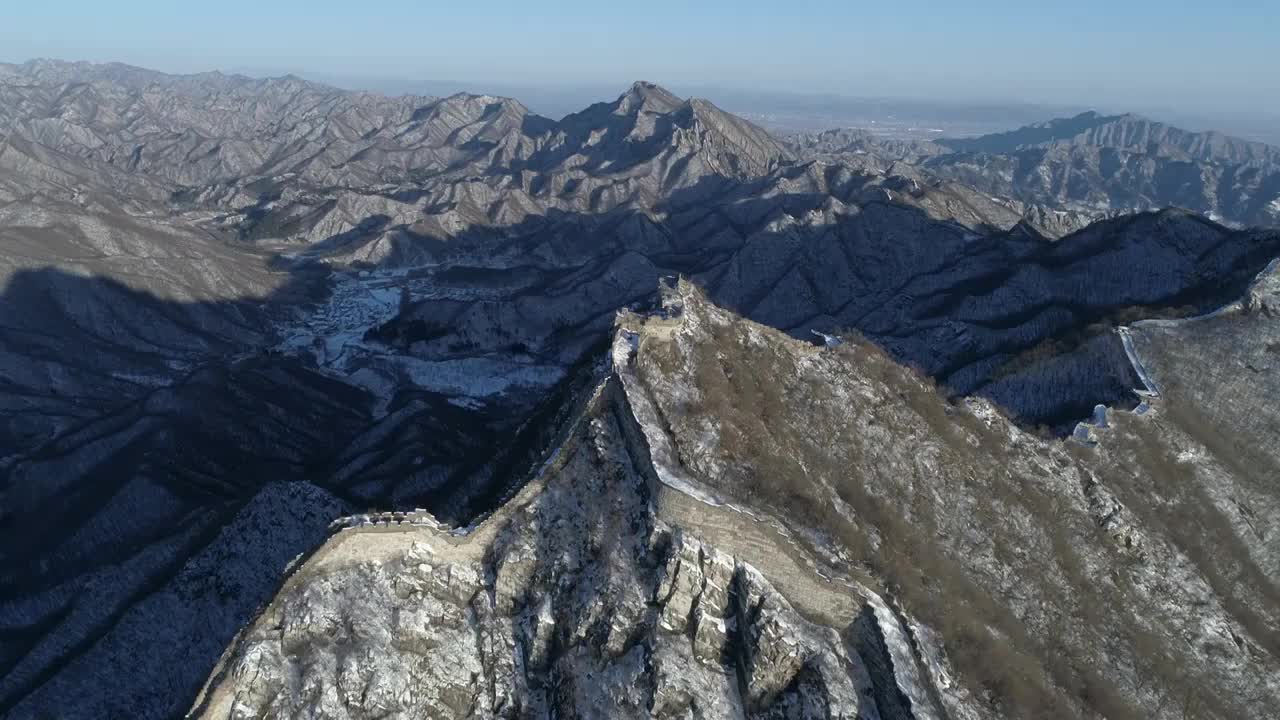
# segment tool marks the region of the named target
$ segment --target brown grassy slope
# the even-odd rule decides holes
[[[942,633],[949,658],[968,684],[984,692],[993,709],[1008,717],[1264,717],[1264,709],[1280,705],[1274,635],[1280,604],[1247,570],[1248,559],[1215,567],[1201,540],[1226,548],[1233,527],[1209,506],[1196,510],[1196,479],[1162,471],[1155,458],[1173,453],[1166,412],[1124,421],[1156,427],[1154,431],[1128,430],[1135,448],[1104,453],[1039,439],[1020,431],[983,404],[951,406],[925,381],[864,342],[822,350],[714,308],[692,286],[682,285],[683,316],[674,334],[645,333],[637,361],[639,378],[661,411],[687,472],[718,491],[776,513],[794,527],[815,531],[883,582],[907,610]]]

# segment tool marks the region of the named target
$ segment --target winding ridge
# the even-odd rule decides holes
[[[0,715],[168,718],[181,713],[232,638],[273,595],[291,559],[314,550],[338,515],[421,507],[447,525],[466,526],[507,506],[580,416],[611,341],[617,310],[655,308],[660,278],[683,274],[714,304],[795,338],[861,335],[941,385],[943,397],[983,396],[1019,424],[1066,436],[1100,404],[1132,406],[1137,380],[1115,326],[1196,316],[1238,299],[1280,250],[1278,232],[1233,230],[1184,211],[1161,210],[1089,224],[909,165],[808,155],[701,99],[683,100],[648,82],[557,122],[531,114],[515,100],[480,95],[393,98],[341,91],[289,77],[263,80],[221,75],[171,76],[130,67],[42,61],[0,68],[0,558]],[[874,630],[863,623],[858,639],[892,633],[878,608]],[[885,704],[897,702],[883,681],[873,681]],[[626,541],[664,543],[660,532]],[[783,674],[806,689],[814,677]],[[653,565],[636,582],[656,582]]]

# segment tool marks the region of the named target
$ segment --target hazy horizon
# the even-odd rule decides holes
[[[38,57],[122,62],[180,74],[216,68],[255,68],[347,77],[421,78],[462,83],[504,82],[514,86],[575,87],[612,85],[642,78],[676,86],[948,101],[1170,110],[1187,115],[1269,118],[1280,114],[1280,69],[1274,55],[1274,30],[1280,26],[1280,6],[1247,0],[1216,12],[1209,23],[1203,3],[1144,0],[1121,4],[1082,0],[1060,7],[1031,7],[1008,0],[983,0],[963,5],[922,0],[905,13],[880,4],[800,0],[780,9],[775,3],[712,0],[694,5],[658,0],[639,9],[568,0],[529,14],[525,6],[505,0],[470,5],[392,2],[354,13],[349,3],[290,1],[266,4],[231,0],[210,8],[138,0],[125,7],[71,0],[63,3],[25,3],[11,10],[0,35],[9,62]]]
[[[874,125],[875,118],[895,117],[905,112],[914,120],[939,119],[947,124],[946,136],[978,135],[1093,110],[1105,114],[1135,113],[1194,131],[1215,130],[1247,139],[1280,145],[1280,115],[1183,112],[1175,108],[1091,103],[1040,103],[1018,100],[943,98],[903,95],[862,96],[843,93],[666,82],[663,78],[637,77],[617,81],[575,84],[567,82],[522,83],[499,79],[462,80],[427,77],[370,76],[312,71],[302,67],[206,66],[159,66],[120,59],[66,56],[0,57],[0,62],[17,65],[37,60],[47,60],[101,64],[118,63],[176,75],[215,72],[261,78],[291,75],[342,89],[392,95],[410,94],[442,96],[460,92],[491,94],[516,98],[536,113],[557,119],[595,103],[611,100],[637,80],[653,81],[684,97],[704,97],[733,112],[781,130],[817,130]],[[786,117],[786,121],[770,122],[766,116]]]

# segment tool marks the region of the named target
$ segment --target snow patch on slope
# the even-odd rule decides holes
[[[616,331],[610,357],[613,370],[620,380],[633,414],[648,443],[652,466],[659,480],[668,487],[713,507],[724,507],[754,517],[751,512],[729,502],[687,475],[681,467],[673,442],[663,429],[657,409],[634,373],[634,358],[639,346],[639,335],[630,329],[620,328]]]
[[[351,374],[350,379],[385,398],[386,390],[409,382],[417,388],[448,395],[458,395],[470,398],[484,398],[521,388],[547,388],[564,378],[565,371],[561,366],[521,363],[510,359],[495,357],[481,357],[438,360],[428,360],[405,355],[390,355],[368,358],[363,371]]]
[[[328,534],[328,520],[350,510],[341,501],[319,488],[303,483],[269,483],[212,540],[152,592],[142,597],[100,604],[84,598],[85,587],[73,588],[75,614],[26,658],[18,673],[34,672],[47,658],[67,656],[62,652],[50,654],[64,643],[74,643],[109,621],[107,630],[71,662],[70,670],[57,673],[11,710],[10,717],[30,717],[36,708],[64,708],[61,718],[86,718],[120,717],[120,708],[141,707],[141,703],[163,698],[164,715],[178,717],[197,688],[185,686],[172,669],[179,665],[216,659],[244,620],[246,611],[270,598],[281,580],[278,572],[263,573],[268,567],[283,571],[298,553],[317,547]],[[191,538],[183,537],[147,548],[140,554],[152,557],[104,569],[84,581],[90,586],[97,583],[137,587],[137,580],[123,576],[142,572],[154,577],[155,568],[170,560],[178,545]],[[194,635],[172,634],[173,642],[145,642],[150,651],[141,655],[136,651],[146,640],[186,626],[205,628]],[[129,684],[84,682],[84,678],[131,678]],[[76,696],[75,712],[66,712],[65,697]],[[109,619],[115,609],[123,611],[119,618]]]
[[[339,371],[347,370],[353,352],[368,348],[362,340],[368,331],[394,318],[398,312],[404,279],[399,273],[390,272],[373,274],[340,273],[335,275],[327,302],[309,311],[305,318],[286,330],[286,338],[276,346],[276,350],[291,354],[311,354],[321,367]]]
[[[915,659],[915,653],[906,631],[899,622],[897,616],[881,597],[869,590],[862,593],[873,611],[893,666],[894,679],[900,692],[910,700],[912,713],[917,720],[936,720],[940,717],[934,710],[934,705],[926,688],[927,681],[922,676]]]
[[[1139,378],[1143,383],[1146,394],[1155,397],[1160,396],[1160,391],[1136,352],[1130,328],[1122,327],[1118,330],[1125,353]]]
[[[367,333],[397,317],[405,300],[437,295],[428,276],[412,277],[407,269],[334,273],[329,299],[279,328],[284,339],[275,346],[275,351],[309,358],[326,372],[365,389],[376,398],[375,417],[385,416],[397,390],[409,387],[456,397],[455,405],[473,410],[483,406],[486,398],[517,390],[544,389],[562,380],[566,370],[558,365],[536,363],[519,354],[433,359],[417,357],[376,342],[366,342]]]

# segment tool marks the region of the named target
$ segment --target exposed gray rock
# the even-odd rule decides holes
[[[1266,718],[1280,696],[1275,630],[1280,608],[1270,593],[1279,569],[1266,540],[1277,489],[1264,485],[1274,466],[1243,464],[1182,414],[1180,398],[1151,396],[1145,414],[1105,411],[1095,426],[1096,447],[1038,439],[1020,430],[983,400],[950,405],[933,387],[865,342],[818,348],[715,307],[692,283],[669,288],[660,313],[621,315],[605,378],[544,468],[515,498],[463,535],[434,526],[360,526],[339,531],[294,573],[274,601],[230,649],[191,713],[200,718],[310,717],[755,717],[970,718],[1037,717]],[[1216,315],[1248,336],[1273,334],[1275,319],[1246,312],[1274,289],[1269,275],[1243,302]],[[1254,551],[1231,551],[1229,564],[1201,550],[1201,539],[1240,544],[1252,532]],[[1160,367],[1161,383],[1178,386],[1171,369]]]
[[[1240,303],[1204,320],[1138,324],[1140,356],[1151,357],[1157,384],[1181,390],[1148,400],[1143,414],[1112,410],[1091,430],[1097,446],[1039,439],[1020,430],[983,400],[948,405],[924,379],[894,364],[872,345],[848,342],[829,349],[795,341],[711,305],[693,285],[676,287],[667,317],[627,322],[637,352],[625,386],[654,453],[656,474],[707,499],[778,520],[815,553],[849,572],[865,571],[882,582],[905,614],[918,642],[936,638],[942,649],[918,649],[920,658],[944,657],[947,671],[930,671],[935,687],[960,686],[988,712],[1010,717],[1268,717],[1280,694],[1280,650],[1275,643],[1280,611],[1273,589],[1280,573],[1269,527],[1277,514],[1275,484],[1273,380],[1255,386],[1259,400],[1224,405],[1181,389],[1200,384],[1206,364],[1225,360],[1205,347],[1161,340],[1163,329],[1209,338],[1203,324],[1230,323],[1245,355],[1257,363],[1277,328],[1275,318],[1246,310],[1275,288],[1269,274]],[[1246,398],[1245,374],[1224,372],[1208,380],[1205,392]],[[1205,403],[1216,407],[1212,420],[1195,411]]]
[[[672,491],[658,483],[616,377],[599,385],[586,413],[543,473],[506,506],[464,536],[423,526],[343,529],[302,565],[266,611],[239,639],[195,707],[196,718],[314,717],[600,717],[675,718],[808,717],[889,718],[877,705],[872,677],[858,647],[881,662],[879,679],[895,694],[893,662],[882,660],[885,640],[852,639],[854,617],[809,621],[788,599],[763,573],[732,553],[760,550],[732,544],[728,551],[707,544],[665,510]],[[858,626],[881,634],[874,612]],[[827,582],[810,572],[808,583]],[[744,515],[729,521],[754,524]]]
[[[424,506],[445,521],[466,526],[509,499],[579,408],[577,402],[607,344],[618,307],[651,307],[658,278],[683,272],[730,309],[806,340],[858,331],[944,383],[952,395],[986,395],[1026,424],[1047,423],[1067,433],[1099,404],[1136,404],[1129,348],[1108,327],[1154,317],[1183,318],[1232,300],[1277,252],[1276,233],[1235,231],[1174,211],[1108,220],[1074,232],[1081,218],[967,187],[910,164],[831,151],[816,161],[702,100],[682,100],[647,82],[557,123],[532,115],[514,100],[484,96],[397,98],[345,92],[292,78],[258,80],[224,75],[170,76],[124,66],[36,62],[0,70],[0,284],[0,617],[0,714],[96,718],[120,706],[139,719],[171,715],[175,695],[191,694],[232,634],[271,593],[283,559],[311,550],[334,513]],[[189,569],[236,520],[240,536],[277,538],[270,552],[241,558],[225,574],[244,578],[216,611],[156,598],[200,598]],[[269,515],[249,510],[273,487],[297,488],[299,509],[289,532],[274,534]],[[189,649],[189,661],[134,668],[110,658],[170,658],[173,647]],[[706,541],[739,564],[763,561],[719,536]],[[902,702],[876,682],[880,710]],[[1088,430],[1100,447],[1116,423]],[[715,647],[717,625],[705,626],[701,647]],[[889,647],[892,634],[878,605],[874,614]],[[103,568],[119,568],[112,582],[98,581]],[[845,608],[841,628],[862,612]]]

